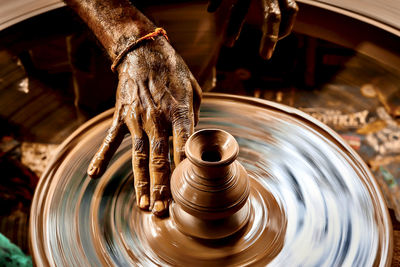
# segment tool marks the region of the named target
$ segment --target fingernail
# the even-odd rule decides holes
[[[265,46],[261,49],[260,54],[261,57],[266,60],[270,59],[272,56],[274,51],[275,45],[271,45],[269,46]]]
[[[144,209],[148,209],[149,205],[149,196],[147,195],[143,195],[140,197],[139,208]]]
[[[99,169],[96,167],[92,165],[90,165],[87,171],[87,174],[92,178],[97,178],[99,173]]]
[[[159,200],[155,202],[153,207],[152,211],[155,215],[160,216],[166,213],[166,209],[167,211],[166,206],[163,201]]]

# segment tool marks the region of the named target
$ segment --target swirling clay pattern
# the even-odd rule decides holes
[[[361,159],[331,130],[309,116],[297,110],[270,102],[248,98],[217,94],[205,94],[201,109],[201,118],[197,129],[218,128],[227,131],[235,137],[240,147],[238,160],[248,172],[251,186],[250,203],[251,216],[247,225],[233,236],[220,240],[208,241],[191,238],[179,232],[171,218],[160,219],[147,212],[140,211],[136,205],[131,166],[131,138],[126,137],[101,179],[91,180],[86,173],[87,166],[103,139],[112,117],[112,111],[105,112],[84,125],[62,144],[55,159],[42,178],[35,194],[31,215],[30,230],[33,258],[38,266],[102,266],[194,265],[222,266],[231,265],[241,266],[252,264],[275,266],[390,266],[392,251],[391,226],[382,195],[374,179]]]

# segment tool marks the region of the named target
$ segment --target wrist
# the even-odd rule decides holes
[[[166,31],[162,28],[155,28],[154,30],[140,37],[139,38],[135,37],[129,40],[128,38],[127,42],[122,46],[121,45],[121,49],[113,61],[113,63],[111,66],[111,70],[115,73],[116,69],[126,56],[127,54],[133,50],[138,49],[149,44],[155,45],[159,43],[164,43],[169,41],[168,38]]]
[[[153,23],[129,2],[129,0],[64,0],[88,25],[102,44],[112,60],[114,60],[125,48],[127,43],[131,42],[140,37],[154,30],[155,27]]]
[[[145,22],[139,21],[132,21],[129,25],[123,26],[125,25],[120,25],[120,29],[113,33],[113,39],[108,48],[106,47],[108,54],[113,62],[117,57],[123,53],[126,48],[133,43],[137,42],[141,37],[151,32],[156,28],[154,24],[149,21]]]

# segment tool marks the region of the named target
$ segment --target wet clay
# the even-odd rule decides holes
[[[152,265],[173,266],[208,265],[241,266],[245,265],[298,266],[390,266],[392,253],[392,233],[390,221],[382,194],[367,167],[353,150],[335,133],[327,127],[301,111],[274,103],[250,98],[218,94],[205,94],[197,130],[217,128],[230,133],[240,146],[236,160],[246,169],[249,178],[250,190],[247,200],[249,204],[249,220],[236,232],[221,239],[200,238],[184,233],[172,217],[159,218],[137,206],[131,160],[131,137],[125,138],[116,152],[102,178],[97,180],[88,179],[86,169],[93,155],[104,138],[112,118],[113,111],[106,112],[84,125],[62,144],[55,158],[39,182],[32,205],[30,221],[30,236],[33,258],[37,266],[119,266]],[[204,147],[205,154],[193,151],[192,158],[216,164],[236,153],[216,154]],[[188,211],[197,210],[196,201],[184,189],[183,194],[190,204]],[[238,195],[247,195],[241,191],[228,202],[240,203]],[[218,207],[218,203],[202,203],[209,210]],[[184,203],[178,200],[176,204]]]
[[[119,74],[114,115],[106,136],[91,160],[87,171],[90,177],[95,178],[101,177],[122,141],[126,133],[130,132],[132,140],[132,165],[135,178],[135,189],[137,205],[144,210],[151,210],[155,215],[162,216],[166,214],[170,198],[169,178],[170,172],[168,137],[173,136],[173,152],[176,166],[184,159],[184,146],[187,139],[192,134],[197,123],[202,92],[200,87],[185,63],[168,41],[167,33],[162,29],[162,34],[157,34],[157,27],[128,0],[65,0],[66,4],[74,10],[93,32],[103,46],[113,63],[111,69]],[[230,14],[227,22],[226,31],[226,43],[232,46],[240,34],[247,12],[253,8],[256,14],[263,34],[260,43],[260,55],[266,59],[271,57],[278,39],[285,37],[291,32],[298,10],[295,0],[283,0],[278,3],[274,0],[252,1],[244,0],[233,3],[230,1],[210,0],[208,10],[213,13],[220,7]]]
[[[239,152],[239,147],[233,136],[224,131],[215,129],[204,129],[193,134],[186,143],[186,154],[188,158],[178,165],[174,171],[171,180],[171,190],[174,202],[170,211],[172,218],[180,231],[191,236],[206,239],[217,239],[229,236],[240,230],[248,221],[250,214],[250,204],[248,198],[250,191],[250,186],[247,173],[243,167],[236,159]]]
[[[144,210],[151,210],[155,215],[162,216],[167,212],[170,199],[169,181],[170,175],[169,146],[168,139],[173,136],[173,153],[176,166],[184,157],[184,146],[188,137],[192,134],[197,121],[202,92],[200,87],[184,61],[167,40],[166,33],[142,41],[130,48],[130,46],[144,37],[154,32],[157,27],[127,0],[67,0],[66,2],[88,25],[104,47],[112,61],[120,63],[115,69],[118,74],[118,85],[116,95],[115,111],[107,133],[88,166],[88,175],[93,178],[100,178],[106,170],[110,160],[120,145],[125,135],[129,132],[132,139],[132,165],[135,178],[135,182],[137,205]]]

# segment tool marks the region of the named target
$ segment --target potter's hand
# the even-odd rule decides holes
[[[197,122],[201,95],[201,89],[186,65],[164,37],[158,36],[155,40],[146,42],[141,46],[128,53],[118,67],[119,81],[116,104],[112,125],[100,148],[90,164],[88,172],[91,177],[99,177],[104,171],[108,162],[120,144],[126,131],[126,125],[132,137],[132,162],[134,175],[137,203],[140,208],[152,210],[156,215],[161,215],[167,211],[170,198],[169,181],[170,173],[169,152],[169,135],[173,134],[174,161],[177,165],[184,157],[184,146],[187,139],[193,132],[194,126]]]
[[[197,119],[201,95],[201,90],[184,62],[166,40],[166,34],[162,29],[158,28],[127,0],[65,0],[68,5],[82,18],[94,33],[105,49],[113,62],[112,69],[117,71],[119,75],[119,81],[115,111],[111,127],[99,150],[94,157],[88,169],[88,174],[93,177],[99,177],[104,171],[110,159],[120,144],[127,130],[132,134],[132,160],[138,206],[143,209],[151,209],[156,215],[161,215],[167,211],[170,196],[169,183],[170,170],[168,156],[169,147],[168,143],[169,135],[173,134],[174,159],[176,164],[180,162],[184,156],[184,145],[187,139],[192,133]]]
[[[226,44],[229,46],[233,46],[239,35],[251,3],[258,5],[256,9],[260,14],[263,20],[262,25],[262,33],[263,33],[260,44],[260,54],[263,58],[267,59],[271,58],[276,44],[278,40],[286,36],[291,32],[298,10],[298,6],[294,0],[226,0],[231,2],[232,7],[229,22],[226,31]],[[223,0],[209,0],[209,4],[208,11],[212,12],[216,11]]]

